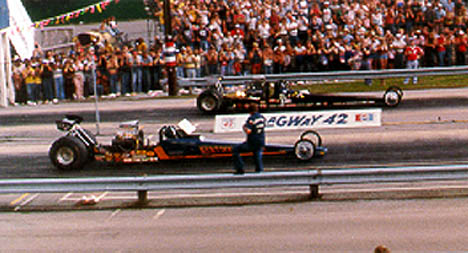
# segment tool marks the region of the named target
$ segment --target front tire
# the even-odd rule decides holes
[[[64,136],[55,141],[52,145],[49,151],[49,157],[51,161],[55,167],[61,170],[73,170],[82,169],[88,161],[89,156],[89,152],[85,145],[78,139],[72,136]]]
[[[294,153],[297,159],[301,161],[308,161],[313,158],[315,154],[316,148],[315,144],[311,141],[307,139],[301,139],[295,143],[294,149]]]
[[[403,93],[400,88],[394,87],[390,87],[390,88],[386,90],[383,96],[383,99],[385,106],[390,107],[394,107],[398,106],[401,101],[403,94]]]

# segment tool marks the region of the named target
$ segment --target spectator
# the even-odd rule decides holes
[[[111,54],[110,58],[107,63],[107,70],[109,75],[110,97],[115,97],[120,96],[121,92],[120,90],[120,86],[118,85],[118,81],[119,75],[118,77],[119,63],[119,56],[115,53]]]
[[[192,50],[191,47],[187,47],[186,51],[186,55],[184,57],[184,66],[186,73],[186,77],[189,78],[196,78],[197,76],[197,72],[196,59],[195,55]]]
[[[456,53],[456,65],[466,65],[466,53],[468,44],[468,40],[463,30],[459,30],[455,39]]]
[[[410,44],[405,50],[405,54],[407,61],[407,68],[410,69],[417,69],[419,66],[419,61],[420,57],[424,55],[424,51],[418,46],[417,47],[415,38],[410,38]],[[416,75],[413,78],[413,84],[417,84],[418,79]],[[404,80],[404,84],[408,84],[409,80],[409,76]]]
[[[119,62],[121,78],[121,91],[122,95],[129,96],[131,95],[132,89],[131,84],[132,86],[131,71],[132,61],[132,57],[127,46],[124,46],[121,53]]]
[[[273,74],[273,73],[274,53],[269,44],[267,42],[264,47],[264,49],[262,53],[263,55],[263,66],[264,68],[263,73],[266,74]]]
[[[54,83],[55,91],[55,97],[53,101],[55,103],[59,103],[57,102],[62,101],[66,98],[65,95],[65,82],[63,74],[63,60],[61,56],[59,55],[55,55],[55,58],[52,66],[53,72]]]
[[[259,47],[258,43],[254,41],[253,46],[253,47],[250,53],[249,54],[249,60],[251,64],[251,74],[259,74],[261,73],[262,65],[262,61],[263,55],[262,51]]]
[[[15,90],[15,103],[20,104],[25,104],[27,101],[26,86],[24,82],[23,74],[25,67],[24,65],[18,56],[15,56],[13,61],[12,72],[12,79],[14,84]]]
[[[211,45],[206,56],[206,58],[208,66],[208,71],[209,75],[214,75],[218,74],[218,54],[216,50],[215,46]]]
[[[74,78],[75,73],[75,69],[73,65],[73,58],[69,58],[65,60],[65,61],[63,69],[64,82],[65,90],[64,88],[66,100],[67,99],[73,99],[74,87],[73,76]]]
[[[143,74],[142,61],[142,57],[140,53],[137,49],[132,50],[131,59],[131,71],[131,83],[132,95],[136,95],[136,93],[141,93],[143,89]]]
[[[73,64],[74,72],[73,81],[75,90],[74,91],[74,99],[80,100],[84,100],[84,65],[79,55],[78,57],[76,57],[74,62]]]
[[[27,104],[30,105],[37,105],[38,95],[38,85],[36,85],[36,71],[32,64],[29,60],[26,60],[24,70],[22,74],[23,74],[24,81],[27,89]]]

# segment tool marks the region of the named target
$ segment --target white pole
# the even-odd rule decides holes
[[[2,33],[1,35],[0,33],[0,106],[3,107],[8,107],[7,92],[7,79],[5,73],[6,66],[5,61],[5,56],[7,48],[6,45],[8,41],[6,33]]]
[[[15,92],[15,88],[12,77],[12,60],[9,39],[6,35],[5,41],[6,45],[5,44],[6,51],[6,55],[5,59],[6,65],[6,71],[7,91],[7,96],[10,103],[10,104],[14,105],[15,103],[15,96],[16,98]]]

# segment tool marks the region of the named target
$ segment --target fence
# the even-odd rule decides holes
[[[468,165],[448,165],[443,166],[398,167],[380,168],[364,168],[354,169],[350,168],[323,170],[318,169],[303,171],[272,172],[256,173],[242,175],[222,174],[182,175],[160,176],[130,177],[75,178],[65,179],[61,178],[39,179],[6,179],[0,180],[0,193],[50,193],[73,192],[118,191],[138,191],[139,202],[147,202],[147,191],[186,189],[205,189],[228,188],[259,187],[298,186],[310,186],[310,198],[320,198],[319,185],[376,183],[381,182],[412,182],[434,180],[468,180]]]
[[[431,76],[454,75],[461,75],[468,74],[468,66],[457,66],[453,67],[438,67],[430,68],[408,69],[369,70],[357,71],[344,71],[322,72],[293,73],[281,74],[257,75],[235,76],[224,76],[222,82],[223,84],[228,85],[238,84],[255,80],[278,81],[282,80],[289,81],[312,81],[335,80],[351,80],[374,79],[399,78],[410,76]],[[181,87],[202,87],[211,85],[214,77],[207,77],[205,78],[179,79],[178,82]]]

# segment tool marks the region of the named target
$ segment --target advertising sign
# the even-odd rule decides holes
[[[321,111],[295,112],[263,113],[263,115],[266,119],[266,130],[280,130],[303,129],[336,128],[376,127],[381,126],[381,109],[364,109],[360,110],[343,110]],[[238,132],[242,131],[242,127],[249,115],[247,114],[236,114],[232,115],[217,115],[215,119],[214,133]]]

